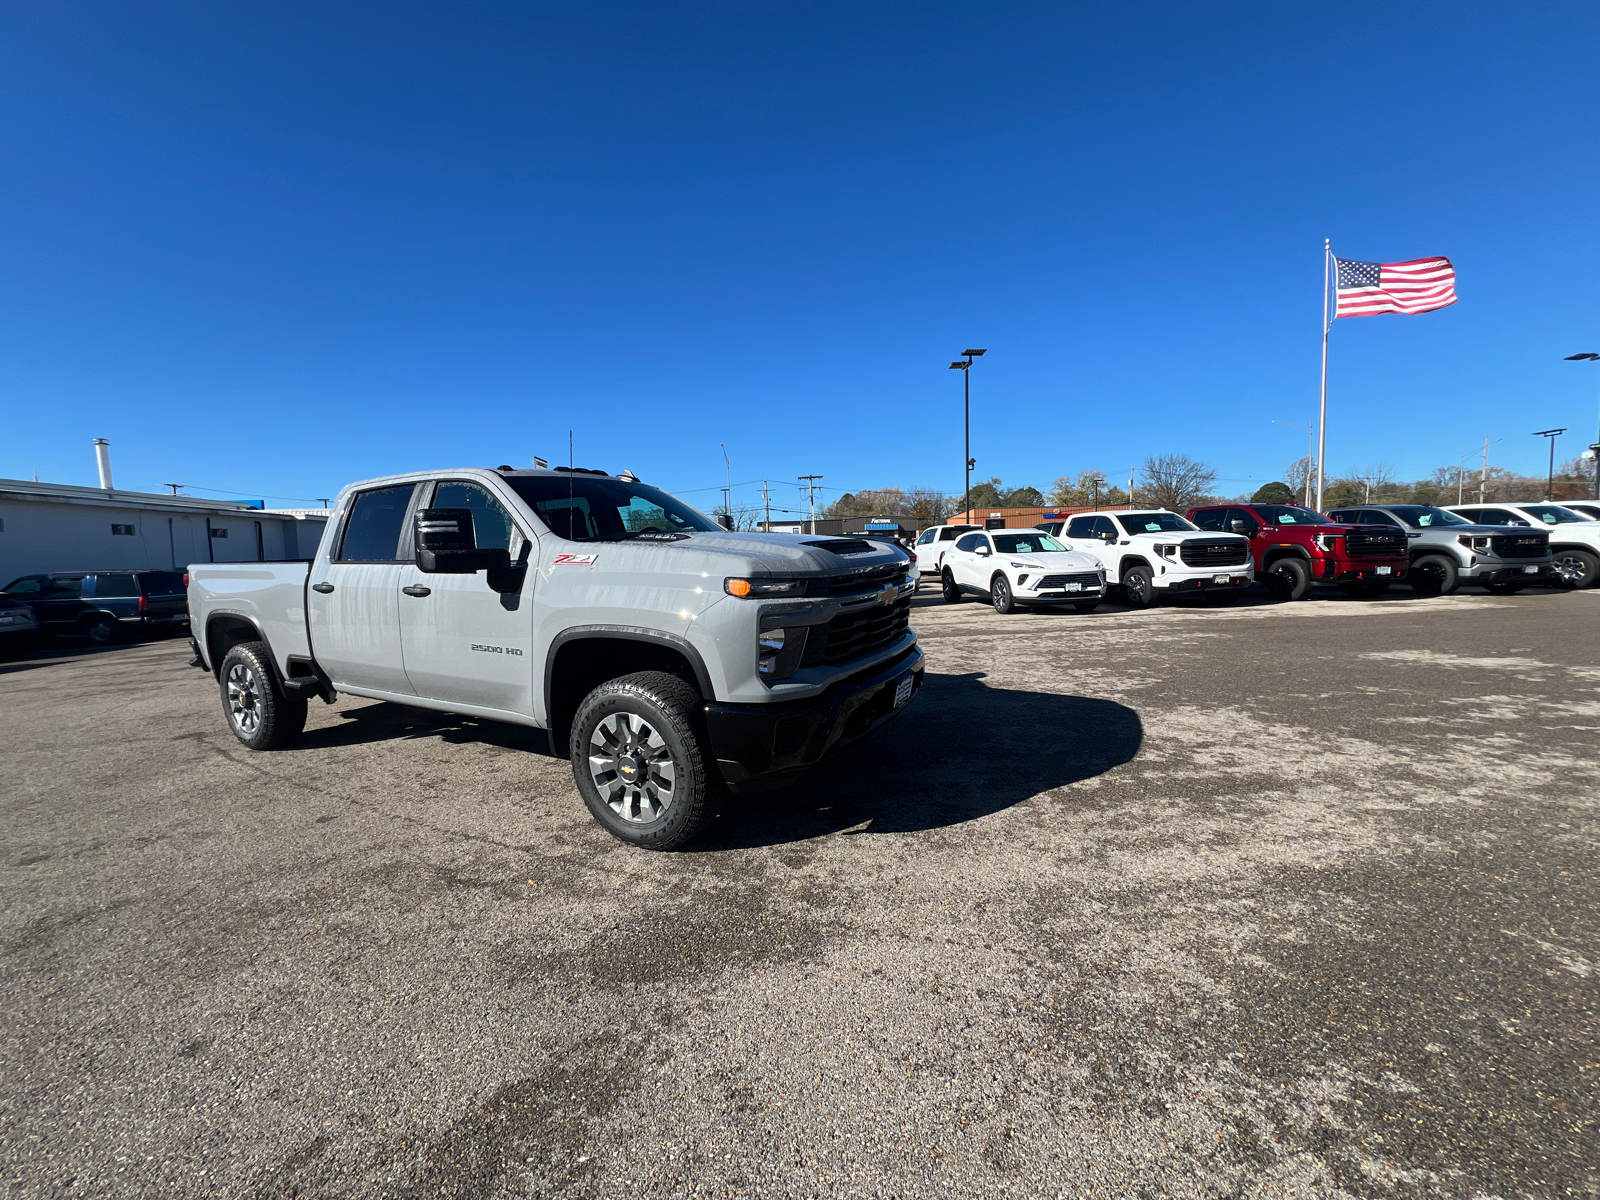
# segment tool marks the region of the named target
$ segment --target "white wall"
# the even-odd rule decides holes
[[[116,506],[0,499],[0,586],[21,575],[49,571],[108,569],[181,569],[191,563],[251,561],[309,555],[320,536],[323,523],[278,516],[229,515],[209,517],[212,529],[225,529],[228,536],[208,539],[206,516]],[[112,524],[134,526],[133,536],[112,534]],[[261,529],[261,544],[258,551],[257,524]]]

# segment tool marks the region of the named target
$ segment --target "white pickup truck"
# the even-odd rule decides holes
[[[308,697],[347,694],[546,729],[553,753],[570,755],[579,792],[597,821],[620,840],[665,850],[689,840],[704,818],[709,789],[721,782],[736,793],[786,785],[841,744],[870,733],[902,710],[922,684],[925,660],[908,620],[916,573],[906,552],[859,539],[728,532],[683,502],[632,477],[585,469],[518,470],[504,467],[407,474],[345,487],[312,562],[191,565],[189,599],[197,656],[217,679],[228,726],[245,746],[263,750],[290,744],[304,727]]]
[[[1156,605],[1165,596],[1199,592],[1212,602],[1229,603],[1236,599],[1255,579],[1249,539],[1239,535],[1204,532],[1176,513],[1163,509],[1078,514],[1066,521],[1039,526],[1055,535],[1067,549],[1085,552],[1103,564],[1107,586],[1119,585],[1130,605],[1142,608]]]

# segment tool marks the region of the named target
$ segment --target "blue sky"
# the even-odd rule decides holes
[[[946,366],[967,345],[990,349],[973,373],[976,475],[1038,485],[1089,466],[1117,476],[1150,453],[1183,452],[1216,464],[1229,493],[1281,475],[1306,439],[1280,422],[1311,421],[1317,398],[1322,238],[1344,256],[1383,262],[1445,253],[1457,263],[1460,304],[1432,315],[1341,320],[1333,330],[1328,463],[1334,471],[1380,462],[1415,477],[1494,437],[1494,463],[1542,472],[1545,427],[1569,425],[1563,457],[1594,437],[1600,367],[1561,359],[1600,346],[1596,280],[1598,9],[1591,5],[1379,4],[936,5],[34,4],[0,8],[0,475],[93,484],[92,437],[111,438],[118,486],[156,490],[166,481],[266,497],[326,497],[346,481],[396,470],[565,458],[571,428],[579,464],[631,470],[711,506],[729,453],[735,482],[822,473],[826,487],[961,486],[960,375]]]

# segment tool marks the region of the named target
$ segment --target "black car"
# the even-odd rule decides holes
[[[24,576],[12,581],[2,590],[9,600],[21,602],[33,610],[43,636],[77,633],[98,644],[107,644],[125,632],[141,629],[180,631],[188,626],[187,594],[184,573],[173,571],[113,570],[93,572],[57,572]]]

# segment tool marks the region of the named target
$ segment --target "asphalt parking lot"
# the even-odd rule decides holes
[[[303,743],[272,755],[248,753],[225,731],[213,686],[178,641],[35,653],[0,668],[4,1008],[0,1124],[8,1196],[1340,1196],[1558,1197],[1600,1195],[1600,885],[1595,866],[1600,757],[1600,592],[1392,599],[999,616],[976,602],[947,607],[924,592],[915,617],[931,659],[928,687],[902,718],[789,793],[729,802],[687,853],[628,850],[594,825],[540,733],[353,700],[314,706]]]

